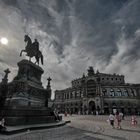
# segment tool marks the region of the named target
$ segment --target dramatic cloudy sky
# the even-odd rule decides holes
[[[140,9],[140,0],[0,0],[0,38],[4,36],[8,37],[9,43],[7,46],[0,44],[0,73],[1,77],[4,75],[3,70],[10,67],[11,73],[9,76],[10,80],[17,74],[17,62],[24,58],[25,54],[21,59],[19,56],[20,50],[25,48],[25,44],[23,39],[25,34],[29,34],[32,39],[38,38],[40,45],[40,49],[44,56],[44,67],[45,72],[42,78],[45,87],[47,82],[46,80],[48,76],[52,76],[52,89],[61,89],[70,86],[70,81],[75,78],[81,77],[88,67],[89,66],[94,66],[95,70],[98,69],[102,72],[124,74],[126,78],[126,82],[135,83],[140,83]]]

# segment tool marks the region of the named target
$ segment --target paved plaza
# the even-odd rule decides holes
[[[71,126],[75,128],[77,128],[88,131],[87,135],[92,136],[95,138],[97,138],[105,140],[136,140],[140,140],[140,117],[137,117],[138,125],[136,127],[132,127],[131,124],[131,118],[130,116],[126,116],[124,121],[123,119],[121,124],[122,128],[123,129],[113,129],[107,121],[108,117],[109,116],[103,116],[97,115],[99,116],[87,115],[76,115],[72,116],[63,117],[64,119],[65,120],[71,120],[71,124],[68,124]]]
[[[70,116],[68,115],[67,117],[63,117],[63,120],[71,120],[71,123],[68,124],[64,126],[50,129],[46,129],[40,130],[30,131],[30,130],[26,132],[8,136],[0,135],[0,140],[139,140],[140,138],[140,125],[139,123],[135,128],[131,126],[130,117],[126,117],[125,120],[122,121],[122,129],[120,130],[116,129],[112,129],[112,127],[108,124],[107,120],[108,116],[103,116],[83,115],[74,115]],[[140,117],[138,117],[138,123],[140,122]]]
[[[65,125],[65,126],[49,129],[42,130],[30,131],[26,131],[28,132],[13,135],[7,136],[0,135],[0,140],[101,140],[97,138],[92,137],[94,136],[88,136],[88,131],[86,131],[79,129],[69,126]]]

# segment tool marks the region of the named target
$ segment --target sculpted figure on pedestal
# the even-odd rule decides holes
[[[35,40],[32,44],[32,42],[31,38],[27,35],[25,35],[24,38],[24,40],[27,44],[25,48],[25,50],[21,50],[20,56],[22,56],[22,52],[26,52],[27,54],[25,55],[29,56],[29,60],[31,61],[31,58],[34,57],[36,58],[36,62],[34,63],[37,63],[39,66],[39,59],[41,59],[42,66],[43,64],[43,56],[40,50],[39,49],[39,43],[36,38]]]

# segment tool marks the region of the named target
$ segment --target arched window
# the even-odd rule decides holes
[[[72,95],[73,95],[71,91],[70,96],[70,98],[74,98],[73,97]]]
[[[132,96],[134,96],[134,92],[133,89],[130,89],[130,96],[134,97]]]
[[[128,96],[128,90],[126,89],[124,89],[123,93],[122,91],[122,96]]]
[[[107,94],[107,90],[106,89],[102,89],[103,96],[106,96]]]
[[[80,90],[78,90],[77,93],[77,97],[80,97]]]
[[[61,96],[59,94],[58,99],[61,99]]]
[[[109,104],[105,102],[104,103],[104,107],[109,107]]]
[[[113,101],[112,106],[112,108],[117,108],[116,102],[115,104]]]
[[[64,94],[64,98],[66,99],[66,94]]]
[[[104,105],[104,113],[107,114],[109,113],[109,107],[108,103],[105,102]]]
[[[137,106],[137,104],[135,103],[133,103],[133,107],[136,108]]]
[[[67,99],[69,99],[69,93],[67,93]]]
[[[81,90],[81,97],[85,96],[84,95],[84,90]]]
[[[131,89],[130,95],[134,97],[136,97],[137,96],[136,91],[135,89]]]
[[[75,90],[75,98],[77,98],[77,92]]]
[[[118,89],[117,92],[117,96],[122,96],[122,93],[120,89]]]
[[[124,106],[123,102],[120,102],[120,107],[124,107]]]
[[[127,104],[128,107],[131,107],[131,105],[129,101]]]
[[[110,89],[110,96],[113,96],[114,98],[115,94],[114,89]]]
[[[72,91],[71,96],[71,98],[74,98],[75,96],[75,91]]]

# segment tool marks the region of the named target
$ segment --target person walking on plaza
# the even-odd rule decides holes
[[[5,123],[5,119],[3,117],[0,122],[0,131],[5,131],[6,130]]]
[[[123,113],[121,111],[119,114],[121,118],[122,121],[123,119]]]
[[[137,123],[136,116],[134,115],[132,115],[131,120],[131,125],[135,127],[136,127]]]
[[[115,117],[117,125],[117,128],[120,129],[121,129],[121,116],[117,110]]]
[[[110,125],[111,125],[113,129],[114,127],[114,125],[115,117],[112,112],[111,114],[110,112],[109,119]]]
[[[125,116],[123,112],[122,120],[125,120]]]
[[[66,118],[67,115],[67,111],[66,110],[64,114]]]

